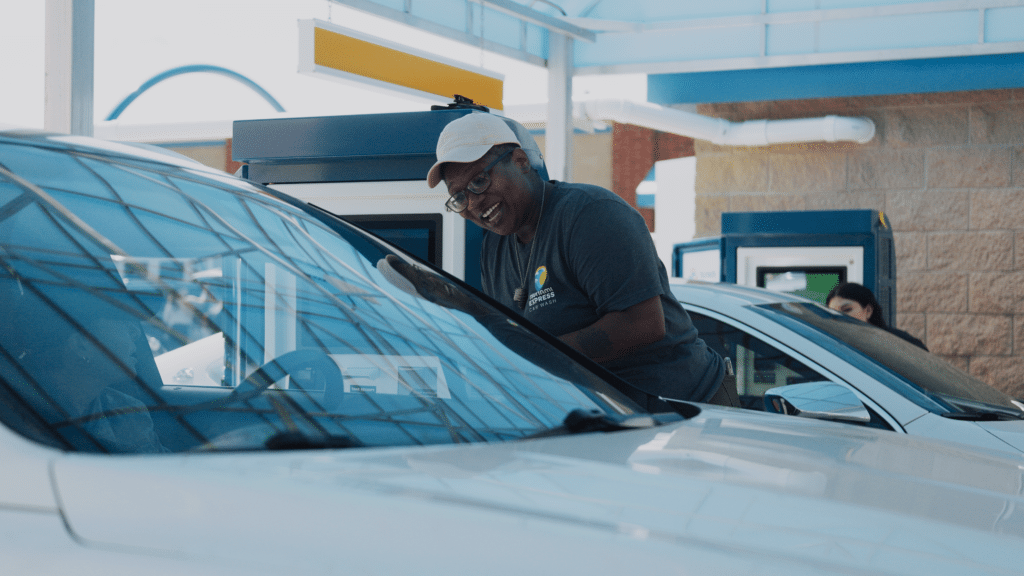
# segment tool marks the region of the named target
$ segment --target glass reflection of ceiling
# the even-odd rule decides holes
[[[35,149],[14,153],[19,147],[0,146],[0,166],[16,174],[23,168],[43,185],[0,177],[0,264],[30,292],[56,310],[49,294],[77,292],[110,302],[153,325],[187,345],[190,340],[162,317],[165,302],[175,301],[193,323],[242,343],[245,365],[263,365],[264,346],[261,321],[254,324],[243,319],[246,307],[298,311],[296,328],[307,345],[316,344],[321,350],[346,349],[369,355],[437,359],[451,381],[458,374],[476,389],[449,398],[443,410],[436,400],[424,400],[417,408],[395,415],[379,405],[368,412],[333,414],[323,407],[315,413],[346,431],[357,422],[387,423],[407,436],[410,443],[425,442],[439,431],[456,441],[517,437],[516,427],[544,428],[556,424],[569,408],[589,402],[574,386],[544,386],[553,376],[519,357],[468,314],[446,309],[395,289],[380,275],[375,262],[384,254],[371,245],[359,250],[292,206],[264,194],[245,196],[197,182],[186,172],[173,168],[151,169],[107,159]],[[188,411],[164,401],[159,390],[137,376],[136,383],[149,390],[148,411],[172,414],[182,430],[201,437]],[[291,300],[278,293],[274,304],[264,301],[271,268],[295,276]],[[223,298],[217,315],[206,316],[188,300],[199,296]],[[53,400],[51,409],[59,414],[52,427],[82,431],[85,420],[68,417]],[[63,170],[37,171],[50,160]]]

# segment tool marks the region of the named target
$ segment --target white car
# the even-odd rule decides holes
[[[420,264],[355,227],[283,195],[163,154],[80,138],[0,132],[0,565],[0,574],[150,575],[565,574],[1020,574],[1024,534],[1024,459],[871,429],[678,402],[678,413],[647,415],[615,389],[623,383],[550,337],[495,307],[463,284]]]
[[[848,317],[801,297],[750,287],[699,282],[673,284],[674,294],[687,310],[702,339],[734,365],[738,389],[744,407],[867,426],[962,443],[1021,455],[1024,449],[1024,405],[949,364],[941,358],[872,325]]]

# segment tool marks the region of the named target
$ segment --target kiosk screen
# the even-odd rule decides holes
[[[345,219],[416,256],[421,259],[439,267],[442,261],[442,244],[441,240],[442,224],[442,215],[436,214],[399,214],[377,215],[346,215]]]
[[[847,267],[839,266],[822,267],[757,267],[757,286],[774,291],[788,293],[804,297],[825,305],[825,299],[831,289],[839,283],[847,281]]]

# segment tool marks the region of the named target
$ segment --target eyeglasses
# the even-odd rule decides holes
[[[475,195],[479,195],[486,191],[491,182],[490,171],[503,159],[517,148],[512,148],[499,156],[494,160],[475,177],[469,182],[465,188],[453,194],[445,203],[446,210],[457,213],[463,212],[468,206],[469,201],[466,193],[466,189]]]

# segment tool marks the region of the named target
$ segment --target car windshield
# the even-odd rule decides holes
[[[753,306],[757,312],[801,333],[827,349],[839,355],[849,355],[848,344],[878,365],[899,376],[926,398],[908,396],[920,405],[934,411],[947,412],[973,412],[996,411],[1019,416],[1021,411],[1008,396],[955,367],[936,355],[928,352],[882,329],[827,309],[815,303],[786,302]],[[878,380],[891,386],[904,385],[884,376]],[[820,337],[822,331],[834,337],[835,341]]]
[[[0,421],[31,439],[68,451],[136,453],[336,446],[392,446],[513,440],[556,427],[571,410],[591,408],[622,416],[641,411],[605,379],[573,361],[544,339],[456,284],[351,226],[238,179],[81,148],[54,147],[0,139],[0,396]]]

